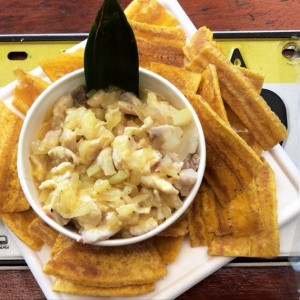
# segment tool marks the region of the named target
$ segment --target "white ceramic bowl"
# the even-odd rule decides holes
[[[85,83],[83,68],[65,76],[49,86],[38,98],[34,103],[26,115],[20,136],[18,150],[18,174],[21,185],[26,197],[34,211],[48,224],[54,229],[75,240],[81,241],[80,234],[60,225],[45,214],[38,200],[39,191],[31,173],[31,165],[29,159],[31,152],[31,144],[36,138],[37,132],[45,118],[46,113],[60,96],[69,94],[78,86]],[[206,154],[205,141],[201,125],[195,112],[189,102],[178,89],[167,80],[156,74],[145,69],[140,68],[140,86],[148,89],[161,95],[167,99],[177,108],[189,107],[192,111],[194,122],[199,134],[199,144],[198,148],[200,156],[198,171],[198,176],[195,184],[186,198],[181,208],[175,211],[173,215],[153,230],[142,235],[128,238],[116,239],[110,239],[93,243],[97,245],[110,246],[116,246],[129,244],[141,241],[149,238],[164,230],[177,220],[186,210],[193,200],[198,190],[202,180],[205,167]]]

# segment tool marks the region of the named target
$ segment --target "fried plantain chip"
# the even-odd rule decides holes
[[[221,90],[222,97],[247,128],[264,150],[268,150],[287,137],[287,133],[286,129],[278,117],[270,108],[256,90],[253,85],[243,74],[243,73],[230,62],[219,49],[209,44],[206,44],[198,55],[187,67],[190,71],[202,71],[209,64],[213,64],[216,66]]]
[[[230,125],[233,129],[233,130],[237,132],[239,136],[245,140],[250,147],[254,150],[256,154],[260,157],[262,153],[262,148],[249,131],[240,120],[237,116],[225,102],[224,105]]]
[[[1,213],[0,216],[2,220],[13,233],[22,241],[29,247],[34,250],[38,250],[42,247],[43,243],[43,242],[40,238],[36,236],[31,234],[28,228],[31,223],[37,216],[33,210],[32,209],[28,209],[28,210],[22,212],[8,213]]]
[[[198,94],[200,94],[203,98],[218,115],[222,119],[226,122],[228,122],[228,120],[226,112],[220,90],[217,73],[215,65],[209,64],[206,68],[201,74],[202,76],[200,84],[198,90]]]
[[[49,83],[38,77],[26,72],[19,68],[14,69],[14,74],[19,82],[13,90],[13,98],[12,103],[21,113],[26,114],[32,104],[36,99],[49,85]]]
[[[173,16],[159,3],[155,0],[134,0],[125,8],[124,12],[126,16],[130,20],[132,20],[145,23],[166,26],[177,26],[179,23],[177,19]]]
[[[184,31],[177,25],[178,21],[170,14],[155,0],[137,0],[130,3],[130,5],[125,9],[125,13],[134,32],[138,48],[140,66],[147,68],[149,68],[151,62],[156,62],[176,66],[182,68],[184,64],[184,55],[182,49],[185,44],[186,38]],[[174,20],[175,22],[169,23],[169,20]]]
[[[205,174],[205,178],[209,183],[220,202],[224,205],[228,204],[234,197],[244,189],[243,187],[234,173],[225,163],[219,155],[207,144],[207,164]],[[228,118],[220,91],[216,68],[214,65],[209,64],[203,72],[201,73],[202,77],[198,92],[209,105],[215,113],[216,112],[223,121],[228,124]],[[248,131],[242,123],[237,119],[237,123],[242,125],[241,126],[247,133]],[[249,136],[243,135],[246,139]],[[234,116],[236,115],[230,110]],[[250,145],[253,146],[254,142]],[[248,142],[250,142],[250,137]]]
[[[224,161],[212,147],[208,143],[206,146],[206,167],[205,171],[204,176],[207,181],[217,197],[221,205],[225,206],[239,193],[246,187],[246,184],[242,184],[239,179],[236,175],[233,169],[229,168]]]
[[[221,46],[213,39],[213,32],[205,26],[201,26],[194,34],[189,42],[184,46],[183,51],[186,58],[191,62],[195,59],[205,45],[209,44],[221,50]],[[244,67],[236,66],[249,80],[253,85],[260,94],[264,80],[264,76],[258,73]]]
[[[17,168],[17,143],[22,124],[22,119],[9,109],[4,103],[0,103],[0,138],[1,142],[0,153],[0,212],[15,212],[27,210],[30,206],[24,195],[18,179]]]
[[[129,20],[129,22],[134,32],[135,36],[136,37],[140,37],[155,42],[159,42],[171,40],[179,42],[184,46],[186,41],[186,36],[184,31],[181,27],[177,26],[172,27],[152,24],[139,22],[133,20]]]
[[[217,42],[213,40],[213,33],[205,26],[201,26],[192,37],[190,41],[183,47],[183,51],[186,58],[191,62],[195,59],[205,45],[209,44],[221,50],[220,46]],[[260,93],[264,80],[264,76],[258,73],[244,67],[236,66],[249,80],[253,85],[259,94]]]
[[[188,232],[188,227],[187,214],[185,214],[182,216],[174,223],[166,229],[157,235],[168,237],[166,236],[173,237],[183,236],[186,235]]]
[[[189,224],[189,235],[191,246],[193,247],[210,245],[211,240],[213,236],[223,236],[231,233],[236,229],[232,225],[236,225],[234,221],[235,217],[230,208],[231,203],[223,207],[218,200],[211,187],[205,180],[201,186],[198,193],[197,197],[193,203],[193,207],[188,216]]]
[[[233,257],[238,256],[242,256],[247,257],[251,256],[250,249],[250,242],[249,237],[235,237],[231,234],[226,234],[228,235],[218,236],[213,236],[211,243],[208,248],[208,254],[214,256],[214,255],[221,256],[231,256]]]
[[[150,66],[150,70],[160,75],[168,80],[173,84],[180,90],[182,91],[186,90],[187,91],[196,93],[201,79],[201,75],[199,73],[195,73],[187,70],[183,68],[179,68],[174,66],[163,64],[152,62]]]
[[[116,287],[99,287],[89,286],[83,285],[73,281],[61,278],[56,278],[52,288],[56,292],[72,294],[81,295],[91,296],[110,297],[127,297],[140,295],[145,294],[151,292],[155,289],[154,283],[139,284],[133,285],[124,286]]]
[[[258,73],[246,68],[237,66],[237,67],[243,74],[252,84],[254,88],[257,92],[258,93],[260,93],[262,89],[264,81],[264,76]]]
[[[234,256],[262,257],[271,258],[278,256],[279,252],[279,237],[277,215],[277,204],[274,173],[266,161],[264,161],[264,165],[255,179],[257,189],[258,199],[262,215],[261,218],[263,221],[263,230],[260,231],[254,234],[238,237],[231,234],[220,236],[214,236],[208,250],[209,255]]]
[[[182,50],[182,44],[180,41],[172,40],[167,40],[153,41],[137,36],[136,39],[138,47],[139,61],[141,64],[155,62],[167,64],[182,68],[184,64],[184,56]]]
[[[211,187],[206,184],[201,186],[199,196],[195,202],[196,207],[195,212],[190,212],[189,226],[190,232],[192,231],[194,235],[190,235],[191,241],[193,246],[193,241],[194,236],[204,236],[209,245],[210,238],[212,234],[217,236],[231,234],[236,237],[250,235],[259,232],[263,230],[263,222],[260,207],[257,196],[254,180],[248,187],[244,189],[234,198],[228,203],[225,206],[220,204]],[[198,218],[203,219],[204,229],[202,227],[202,234],[197,232],[199,229],[199,224],[193,231],[193,226],[197,223]]]
[[[5,160],[1,164],[5,166],[0,170],[0,212],[18,212],[22,211],[27,210],[30,206],[23,192],[19,182],[17,170],[17,144],[15,147],[11,149],[11,153],[5,157]]]
[[[141,61],[140,59],[139,64],[139,66],[146,69],[151,70],[151,61],[145,60]],[[147,59],[147,57],[143,58],[146,59]]]
[[[59,236],[54,246],[55,251],[52,252],[50,259],[44,266],[44,273],[71,280],[81,284],[100,287],[114,287],[125,286],[135,284],[140,284],[151,283],[164,277],[168,273],[164,263],[156,248],[150,242],[140,243],[119,247],[101,247],[79,243]],[[63,246],[67,243],[67,247]]]
[[[220,157],[235,174],[242,186],[247,186],[262,165],[260,158],[256,154],[238,134],[213,111],[208,104],[204,101],[200,95],[188,93],[186,96],[196,111],[201,122],[207,143]]]
[[[58,236],[58,232],[51,227],[42,220],[42,219],[38,217],[32,221],[28,229],[31,235],[40,238],[43,242],[52,247],[54,245],[55,241]]]
[[[254,138],[252,134],[248,131],[240,131],[238,133],[241,138],[246,141],[249,146],[253,149],[258,156],[261,156],[262,154],[263,149],[262,148]]]
[[[271,257],[275,257],[279,255],[280,250],[279,231],[278,223],[277,206],[276,187],[275,176],[274,172],[266,160],[264,160],[264,165],[257,177],[255,179],[256,184],[259,203],[261,208],[262,218],[264,222],[264,230],[259,233],[257,237],[254,235],[250,237],[250,251],[253,256]]]
[[[215,194],[209,185],[207,189],[207,194],[203,203],[203,209],[204,220],[210,234],[219,235],[224,235],[233,232],[232,223],[232,217],[229,210],[227,206],[222,206],[219,201]]]
[[[53,82],[65,75],[69,73],[78,69],[83,68],[83,61],[84,51],[81,47],[79,49],[71,53],[62,53],[51,58],[48,58],[44,59],[39,63],[41,67],[45,73],[50,79]]]
[[[153,240],[155,248],[157,249],[163,260],[165,264],[168,264],[173,263],[176,259],[178,255],[182,245],[183,241],[183,236],[174,237],[156,236],[155,236]]]
[[[224,103],[224,106],[228,120],[228,121],[230,125],[233,129],[234,130],[239,133],[240,132],[248,132],[248,130],[246,127],[228,105],[226,102],[222,102]]]
[[[248,236],[259,232],[263,230],[263,222],[261,209],[257,194],[256,186],[254,178],[251,183],[244,189],[234,198],[229,203],[227,208],[229,213],[229,217],[231,221],[232,233],[235,236]]]
[[[206,224],[204,220],[204,216],[206,212],[204,208],[204,202],[207,195],[205,191],[206,186],[203,181],[196,197],[193,202],[192,207],[188,214],[189,241],[192,247],[206,246],[210,244],[211,235],[207,226],[206,225],[210,226],[210,224]],[[215,220],[210,220],[213,222]]]
[[[212,44],[217,47],[219,47],[217,43],[213,40],[213,35],[212,31],[207,28],[206,26],[201,26],[193,35],[190,41],[183,47],[183,51],[186,58],[190,61],[192,61],[199,53],[206,44]]]
[[[64,235],[62,234],[60,232],[55,240],[54,244],[51,249],[51,257],[55,257],[58,253],[59,256],[60,251],[65,249],[70,248],[74,245],[74,240],[71,239]]]

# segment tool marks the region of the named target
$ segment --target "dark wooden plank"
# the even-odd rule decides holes
[[[237,299],[244,300],[259,299],[276,299],[281,300],[286,299],[293,300],[299,299],[298,286],[300,289],[300,273],[287,266],[288,267],[248,267],[244,268],[236,267],[225,267],[219,270],[178,297],[177,300],[204,299],[216,300]],[[20,271],[0,271],[0,292],[0,300],[5,292],[6,299],[44,299],[44,296],[30,271],[26,270]]]
[[[205,0],[197,1],[191,0],[179,0],[179,2],[196,26],[206,25],[213,30],[296,30],[300,28],[300,19],[297,14],[300,10],[300,2],[292,0],[267,0],[263,1],[257,0],[226,1],[216,0],[217,1]],[[100,0],[89,0],[89,2],[69,0],[64,1],[56,0],[33,0],[15,1],[6,0],[1,1],[0,18],[0,34],[53,33],[81,33],[88,32],[91,24],[102,1]],[[130,2],[130,0],[120,0],[120,4],[124,9]]]
[[[300,11],[300,2],[291,0],[267,0],[263,1],[257,0],[216,1],[206,0],[197,1],[187,0],[179,0],[179,2],[183,8],[188,14],[190,18],[197,27],[204,25],[215,31],[234,30],[295,30],[300,28],[300,20],[297,13]]]

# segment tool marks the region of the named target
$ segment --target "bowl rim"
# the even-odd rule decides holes
[[[66,228],[47,216],[38,202],[38,199],[33,199],[30,186],[34,186],[34,181],[30,175],[29,176],[30,171],[24,164],[29,161],[29,157],[24,157],[23,152],[24,147],[28,147],[30,141],[25,139],[28,133],[27,127],[28,128],[33,117],[41,102],[54,90],[64,85],[66,81],[72,81],[77,78],[84,77],[84,69],[82,68],[70,73],[62,77],[48,86],[37,98],[26,114],[19,137],[18,151],[17,156],[17,165],[18,177],[22,188],[26,198],[32,208],[39,217],[50,226],[57,231],[79,242],[83,242],[80,234]],[[166,79],[159,75],[153,72],[143,68],[139,68],[140,76],[146,76],[159,81],[174,93],[183,104],[191,110],[193,116],[193,120],[197,129],[199,139],[198,144],[200,154],[200,158],[197,173],[197,179],[189,194],[184,200],[182,206],[172,214],[169,218],[164,221],[154,229],[141,235],[127,238],[108,239],[95,242],[90,244],[101,246],[122,246],[139,242],[151,238],[170,226],[172,224],[184,213],[192,202],[196,195],[203,179],[206,161],[206,147],[204,133],[199,119],[195,111],[190,103],[178,88]]]

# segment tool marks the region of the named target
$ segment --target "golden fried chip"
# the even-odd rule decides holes
[[[262,148],[254,138],[252,134],[248,131],[239,131],[241,132],[237,132],[242,139],[246,141],[249,146],[253,149],[258,156],[261,156],[263,150]]]
[[[253,136],[237,116],[225,102],[224,104],[229,122],[231,127],[237,132],[240,137],[244,139],[247,143],[255,152],[258,156],[261,156],[263,150],[261,146],[255,139]]]
[[[240,182],[238,177],[234,171],[234,170],[228,167],[225,162],[212,147],[208,144],[206,144],[206,166],[204,176],[207,181],[217,197],[220,203],[225,206],[239,193],[246,187],[246,184]]]
[[[247,143],[258,155],[260,157],[263,149],[256,140],[255,140],[253,136],[246,127],[228,105],[224,101],[224,106],[226,111],[229,122],[231,126]],[[264,76],[263,76],[248,69],[242,67],[238,67],[246,78],[250,81],[255,89],[258,93],[261,93],[262,88],[264,80]]]
[[[174,40],[165,40],[153,41],[146,39],[142,37],[136,37],[137,47],[138,45],[139,62],[142,64],[151,62],[155,62],[167,64],[182,68],[184,64],[184,56],[182,50],[182,42]]]
[[[51,257],[55,257],[56,255],[60,253],[60,251],[65,249],[70,248],[74,245],[75,241],[64,235],[60,233],[59,233],[56,239],[54,244],[51,249]]]
[[[201,26],[192,37],[191,41],[190,41],[184,46],[183,51],[186,58],[191,62],[195,59],[202,49],[206,44],[210,44],[216,48],[221,49],[221,48],[217,42],[213,40],[213,33],[206,26]],[[258,73],[244,67],[236,66],[243,74],[251,82],[258,93],[261,92],[264,80],[264,76]]]
[[[142,60],[144,61],[139,61],[139,66],[146,69],[151,70],[151,61],[150,60],[148,61]]]
[[[249,81],[250,81],[257,92],[258,93],[260,93],[262,89],[264,81],[264,76],[258,73],[246,68],[242,67],[237,67]]]
[[[228,121],[230,125],[233,129],[234,130],[239,133],[240,132],[248,132],[248,130],[246,127],[228,105],[226,102],[222,102],[224,103],[224,107],[226,111],[226,116],[227,114]]]
[[[226,164],[235,174],[242,186],[246,186],[256,174],[262,165],[260,158],[256,154],[238,134],[213,111],[207,103],[203,100],[201,96],[189,93],[185,95],[194,107],[202,125],[205,137],[207,142]]]
[[[217,43],[213,40],[213,33],[205,26],[201,26],[192,37],[190,41],[183,47],[183,51],[186,58],[190,61],[192,61],[199,53],[204,46],[208,43],[212,44],[217,47],[219,47]]]
[[[184,30],[180,27],[179,26],[173,27],[164,26],[160,25],[156,25],[151,23],[146,23],[138,22],[133,20],[129,20],[129,22],[134,32],[135,36],[136,37],[140,37],[155,42],[159,42],[171,40],[179,42],[184,46],[186,41],[186,36]]]
[[[206,68],[201,74],[202,76],[200,84],[198,90],[198,94],[200,94],[203,98],[218,115],[222,119],[226,122],[228,122],[227,116],[220,90],[217,73],[215,65],[209,64]]]
[[[17,171],[17,144],[22,124],[22,119],[10,110],[4,103],[0,103],[0,138],[1,142],[0,153],[0,212],[16,212],[26,210],[30,207],[28,202],[25,197],[19,182]]]
[[[204,219],[206,215],[210,212],[205,209],[208,205],[204,204],[205,200],[207,203],[208,191],[208,187],[205,181],[203,181],[197,194],[193,202],[192,207],[188,214],[189,239],[192,247],[205,246],[209,245],[211,237],[210,231],[209,227],[215,227],[211,224],[217,220],[213,219],[207,225]]]
[[[53,82],[65,75],[69,73],[78,69],[83,68],[83,63],[84,49],[80,48],[74,52],[70,53],[62,53],[51,58],[48,58],[44,59],[39,63],[41,67],[45,73],[50,79]]]
[[[194,203],[193,209],[195,209],[195,212],[190,212],[189,229],[194,235],[197,238],[197,231],[199,230],[198,217],[205,227],[202,234],[198,233],[200,237],[204,236],[207,242],[210,234],[218,235],[226,235],[231,232],[233,236],[242,236],[254,234],[263,230],[263,222],[259,203],[257,197],[256,186],[253,180],[248,186],[241,191],[232,199],[227,203],[221,205],[213,192],[213,186],[206,186],[205,182],[200,189],[199,194]],[[192,243],[195,238],[190,234]],[[226,179],[222,184],[226,185]]]
[[[213,236],[211,243],[208,248],[208,253],[209,255],[226,256],[243,256],[247,257],[251,256],[250,249],[250,242],[249,237],[235,237],[231,234],[226,234],[228,235],[218,236]]]
[[[231,234],[220,236],[214,236],[208,250],[209,255],[234,256],[265,257],[270,258],[278,256],[279,252],[279,237],[277,217],[277,203],[275,187],[275,179],[273,171],[265,161],[264,164],[255,180],[260,207],[262,215],[263,225],[263,230],[259,231],[258,233],[247,236],[238,237]]]
[[[14,73],[18,81],[18,83],[13,91],[13,98],[12,103],[18,110],[24,114],[26,114],[32,104],[36,99],[49,85],[49,83],[45,81],[38,77],[26,72],[20,68],[16,68]]]
[[[167,272],[165,265],[161,257],[155,247],[149,242],[133,244],[120,247],[102,247],[84,244],[73,241],[67,241],[70,240],[59,236],[54,246],[55,251],[51,255],[50,260],[44,265],[44,273],[52,275],[77,282],[84,285],[88,285],[100,287],[113,287],[150,283],[163,278]],[[67,247],[63,246],[67,242]]]
[[[160,3],[155,0],[134,0],[125,8],[124,12],[127,18],[130,20],[151,24],[167,26],[175,26],[179,24],[178,20],[167,11]]]
[[[28,209],[28,210],[22,212],[8,213],[1,213],[0,216],[2,220],[13,233],[22,241],[33,250],[38,250],[42,247],[43,243],[43,241],[36,236],[31,234],[28,228],[31,223],[37,216],[33,210],[32,209]]]
[[[232,232],[233,228],[232,227],[232,221],[231,217],[230,212],[227,206],[222,206],[219,201],[209,184],[206,190],[206,194],[203,198],[203,216],[208,232],[208,233],[218,235],[224,235]]]
[[[183,47],[183,51],[186,58],[191,62],[193,61],[200,52],[204,46],[208,43],[217,48],[222,49],[217,42],[213,40],[213,33],[206,27],[202,25],[194,34],[189,42]],[[258,73],[244,67],[236,66],[249,80],[253,85],[257,92],[260,93],[263,85],[264,80],[264,76]]]
[[[209,64],[213,64],[216,66],[221,90],[222,97],[228,104],[254,137],[264,150],[268,150],[278,143],[286,138],[287,134],[286,129],[278,117],[270,108],[256,90],[250,81],[243,74],[243,73],[230,62],[219,49],[209,44],[208,43],[187,67],[190,71],[201,71]]]
[[[255,181],[254,180],[249,184],[247,188],[243,189],[235,198],[231,200],[227,207],[229,215],[231,221],[232,233],[235,236],[246,236],[254,234],[259,232],[263,230],[263,223],[260,204],[258,199]]]
[[[182,91],[186,90],[187,91],[196,93],[201,79],[201,75],[199,73],[195,73],[187,70],[183,68],[179,68],[174,66],[163,64],[152,62],[150,66],[150,70],[160,75],[165,78],[173,84],[180,90]]]
[[[53,285],[53,290],[56,292],[72,294],[81,295],[93,296],[108,297],[127,297],[140,295],[148,293],[153,291],[155,287],[153,283],[140,284],[116,287],[99,287],[82,285],[77,282],[73,282],[69,280],[61,278],[56,278],[56,279]]]
[[[157,235],[168,237],[166,236],[174,237],[183,236],[187,234],[188,232],[188,228],[187,215],[185,214],[181,217],[175,222],[170,226],[160,233]]]
[[[262,215],[264,230],[256,236],[254,235],[250,237],[251,246],[250,251],[253,256],[270,257],[274,257],[278,256],[280,251],[279,230],[278,224],[277,205],[276,188],[275,175],[268,162],[264,160],[264,165],[257,177],[255,179],[257,189],[257,193]]]
[[[154,238],[154,245],[158,251],[162,258],[165,264],[169,264],[174,262],[176,259],[178,255],[182,245],[183,241],[183,236],[174,237],[156,236]]]
[[[131,2],[129,6],[126,8],[125,13],[134,32],[138,48],[140,66],[148,68],[151,62],[156,62],[176,66],[182,68],[184,63],[184,55],[182,49],[185,44],[186,38],[184,31],[178,26],[174,26],[170,27],[168,22],[164,23],[164,19],[170,17],[176,21],[175,25],[178,24],[177,20],[170,15],[163,6],[155,0],[140,0]]]
[[[28,229],[31,235],[34,236],[38,237],[49,246],[53,246],[57,237],[58,237],[58,232],[52,228],[41,219],[42,218],[37,217],[37,218],[33,220]]]
[[[220,235],[228,234],[232,231],[231,224],[231,220],[227,208],[221,206],[213,191],[206,181],[203,181],[200,188],[198,193],[193,203],[192,209],[190,210],[188,215],[189,227],[189,234],[190,242],[192,247],[203,246],[209,245],[213,234]]]
[[[0,169],[0,212],[18,212],[22,211],[27,210],[30,206],[23,192],[19,182],[17,170],[17,144],[16,146],[10,150],[11,152],[6,156],[4,161],[0,165],[4,165],[4,167]]]

